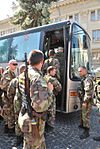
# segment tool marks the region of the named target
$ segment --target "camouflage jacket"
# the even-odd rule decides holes
[[[84,98],[84,102],[93,102],[93,98],[94,90],[93,81],[90,75],[87,75],[85,78],[84,83],[84,87],[85,93]]]
[[[43,74],[46,74],[47,72],[47,68],[50,66],[55,66],[56,68],[56,74],[59,75],[58,77],[60,78],[60,71],[59,73],[60,65],[59,60],[56,58],[51,57],[49,58],[44,61],[43,70]]]
[[[15,113],[19,113],[21,108],[22,102],[21,97],[21,93],[19,91],[19,86],[18,82],[19,80],[17,76],[16,78],[12,79],[8,88],[7,93],[8,98],[12,99],[12,103],[14,103],[14,109]]]
[[[15,95],[16,95],[16,90],[18,82],[18,78],[13,78],[15,79],[12,79],[7,90],[7,97],[10,98],[10,102],[13,103]]]
[[[86,77],[82,78],[81,80],[81,84],[79,88],[78,89],[78,94],[81,101],[86,102],[93,102],[93,98],[94,90],[93,81],[90,75],[87,74]]]
[[[31,105],[33,109],[37,112],[42,112],[47,110],[49,105],[53,102],[52,95],[52,91],[51,91],[47,88],[47,84],[45,79],[43,77],[41,73],[42,72],[37,69],[37,68],[30,66],[29,65],[28,71],[28,75],[30,82],[30,91]],[[22,95],[22,105],[24,105],[25,106],[26,102],[25,104],[26,99],[25,92],[25,83],[24,79],[25,79],[24,73],[22,73],[19,77],[19,89]]]
[[[96,100],[96,105],[100,110],[100,85],[95,85],[95,89],[94,89]]]
[[[2,77],[1,80],[1,84],[0,85],[1,89],[7,92],[7,89],[9,85],[11,80],[16,77],[14,72],[12,72],[9,68],[8,70],[4,72]]]
[[[58,91],[59,93],[62,89],[61,83],[58,81],[56,77],[51,76],[48,74],[43,77],[46,79],[47,83],[49,82],[53,85],[54,89],[53,91],[54,95],[58,95]]]

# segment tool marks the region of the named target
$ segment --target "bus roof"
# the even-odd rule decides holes
[[[43,31],[48,30],[46,31],[53,30],[51,29],[57,27],[55,28],[59,27],[58,28],[61,26],[68,24],[73,24],[74,23],[80,26],[77,22],[72,20],[67,20],[69,21],[62,21],[55,23],[53,23],[41,26],[27,29],[27,30],[20,31],[5,35],[0,37],[0,40],[7,39],[13,37],[20,36],[21,35],[25,35],[30,33]]]

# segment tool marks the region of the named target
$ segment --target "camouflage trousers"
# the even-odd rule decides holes
[[[83,125],[82,114],[82,101],[80,101],[80,125]]]
[[[17,100],[15,97],[14,101],[14,105],[15,119],[15,132],[17,136],[23,135],[22,134],[22,133],[18,123],[18,118],[21,107],[21,99],[17,98]]]
[[[82,114],[83,126],[89,128],[90,128],[90,118],[92,111],[92,104],[91,103],[87,103],[86,107],[83,107],[83,104],[82,107]]]
[[[53,101],[49,108],[48,107],[47,118],[47,124],[52,127],[54,126],[55,119],[56,111],[56,98],[54,97]]]
[[[39,122],[37,119],[37,125],[39,132],[40,138],[38,138],[34,135],[33,137],[32,132],[33,131],[24,133],[24,140],[23,149],[46,149],[46,147],[44,135],[45,121],[41,120],[41,122],[42,123],[38,124]]]
[[[14,109],[13,105],[10,105],[9,108],[7,104],[4,104],[3,106],[2,113],[3,114],[1,114],[4,119],[5,125],[8,125],[8,128],[12,129],[13,127],[14,129],[15,123],[15,118]]]
[[[15,115],[15,132],[16,136],[21,136],[22,134],[20,127],[19,128],[18,120],[19,113],[17,114],[16,112]]]

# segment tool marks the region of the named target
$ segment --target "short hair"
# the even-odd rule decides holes
[[[55,51],[53,50],[49,50],[49,56],[54,56],[55,55]]]
[[[19,70],[19,74],[21,74],[25,69],[25,64],[21,64],[23,65],[20,65]]]
[[[53,70],[57,68],[54,66],[49,66],[47,69],[47,73],[51,73],[49,72]]]
[[[11,63],[16,62],[17,64],[17,61],[13,59],[12,58],[9,62],[10,65]]]
[[[98,85],[100,85],[100,81],[98,81]]]
[[[29,59],[28,60],[29,64],[33,66],[33,65],[37,65],[38,64],[44,59],[44,55],[42,51],[38,50],[32,50],[29,54]]]
[[[79,69],[80,67],[87,70],[85,66],[80,66]]]

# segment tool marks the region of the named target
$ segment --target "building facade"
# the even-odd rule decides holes
[[[94,69],[98,68],[100,65],[100,0],[60,0],[57,2],[52,2],[51,6],[49,9],[51,15],[50,16],[51,23],[66,20],[74,20],[76,21],[87,31],[91,38],[91,47],[93,58]],[[0,21],[0,36],[2,36],[6,34],[12,33],[20,30],[20,26],[11,24],[11,22],[13,18],[11,17],[8,18],[4,20]],[[15,11],[19,9],[18,5],[15,5],[15,3],[12,7],[14,14],[15,12]]]
[[[94,68],[95,69],[100,66],[100,0],[61,0],[57,2],[53,2],[50,9],[49,10],[51,14],[50,17],[51,22],[56,22],[66,20],[74,20],[76,21],[87,31],[91,38],[91,46],[93,58],[93,62]]]

